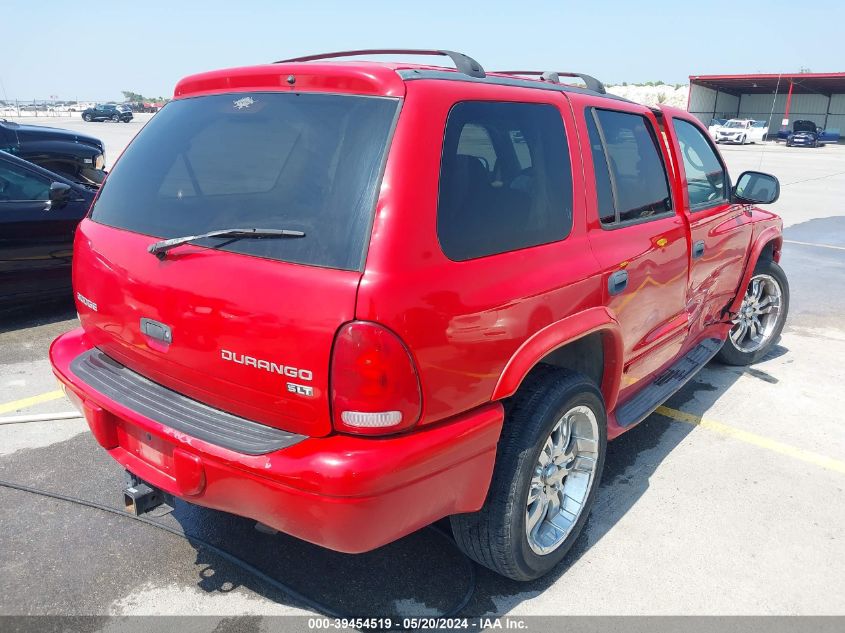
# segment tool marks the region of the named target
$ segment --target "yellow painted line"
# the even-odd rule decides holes
[[[792,240],[783,240],[785,243],[802,245],[823,248],[845,251],[845,247],[833,245],[800,241]]]
[[[709,430],[728,437],[833,471],[845,474],[845,462],[812,452],[719,422],[707,419],[665,406],[659,406],[655,412],[671,419]],[[0,415],[62,398],[65,395],[61,389],[6,403],[0,404]]]
[[[59,399],[65,396],[63,390],[56,390],[30,397],[6,403],[0,404],[0,414],[3,414],[31,407],[43,403]]]
[[[830,470],[840,473],[845,475],[845,462],[838,460],[777,441],[761,435],[739,429],[723,423],[707,419],[664,406],[660,406],[656,411],[659,414],[680,422],[700,427],[734,439]]]

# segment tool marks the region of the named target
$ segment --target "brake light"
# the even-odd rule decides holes
[[[398,432],[412,427],[421,415],[421,396],[418,374],[410,354],[400,339],[386,328],[371,322],[356,321],[344,325],[337,334],[333,352],[331,375],[332,413],[334,426],[337,430],[357,434],[378,435]]]

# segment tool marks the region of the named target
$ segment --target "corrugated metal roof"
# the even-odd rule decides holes
[[[718,75],[690,75],[690,85],[699,85],[723,92],[734,94],[773,93],[776,89],[780,92],[787,92],[792,81],[794,93],[839,94],[845,93],[845,71],[834,73],[800,73],[766,74]]]

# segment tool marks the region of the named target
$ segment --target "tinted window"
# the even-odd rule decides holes
[[[674,128],[677,135],[687,180],[687,188],[690,206],[694,208],[704,208],[726,200],[726,176],[724,168],[709,142],[697,127],[689,122],[674,118]]]
[[[616,213],[609,169],[601,138],[592,111],[587,111],[586,118],[595,175],[599,217],[602,223],[608,224],[616,221]]]
[[[462,102],[452,108],[447,123],[441,162],[438,210],[438,236],[444,253],[453,260],[465,260],[560,240],[568,235],[572,222],[572,184],[567,142],[560,112],[552,105],[488,102]]]
[[[49,199],[50,182],[48,180],[16,166],[0,161],[0,202],[23,201],[45,201]]]
[[[596,124],[604,148],[614,196],[615,214],[614,223],[641,220],[670,212],[672,208],[667,176],[653,128],[647,119],[640,115],[615,111],[595,109]],[[605,213],[605,224],[608,217]]]
[[[398,100],[384,98],[319,94],[277,93],[239,93],[177,100],[169,104],[149,122],[125,152],[109,176],[92,213],[92,219],[108,225],[158,237],[169,238],[227,228],[273,228],[305,231],[306,237],[296,239],[247,239],[211,238],[199,244],[272,259],[343,269],[359,269],[363,264],[380,173]]]

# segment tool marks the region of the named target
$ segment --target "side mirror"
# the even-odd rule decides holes
[[[779,198],[780,190],[779,180],[773,175],[755,171],[746,171],[741,174],[733,190],[733,194],[735,201],[748,204],[772,204]]]
[[[71,187],[66,184],[58,182],[52,182],[50,186],[49,195],[49,209],[58,209],[64,207],[67,203],[70,197]]]

